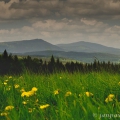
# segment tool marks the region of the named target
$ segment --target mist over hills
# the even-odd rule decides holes
[[[68,58],[72,60],[76,60],[78,61],[85,62],[89,63],[94,61],[96,59],[100,61],[104,61],[107,62],[109,61],[114,62],[118,62],[120,60],[120,56],[112,54],[104,53],[94,53],[78,52],[74,52],[70,51],[72,52],[58,51],[35,51],[33,52],[25,53],[22,55],[26,55],[24,56],[29,55],[34,56],[38,57],[36,56],[47,57],[51,57],[53,55],[56,57]]]
[[[120,49],[109,47],[104,46],[99,44],[87,42],[82,41],[68,44],[62,44],[54,45],[45,41],[41,39],[35,39],[31,40],[16,41],[10,42],[1,42],[0,45],[0,52],[2,52],[6,49],[9,53],[13,53],[19,55],[23,55],[28,56],[26,55],[38,56],[42,56],[47,57],[53,55],[57,57],[69,58],[71,59],[78,60],[84,62],[93,62],[96,58],[100,61],[109,61],[116,62],[120,61]]]

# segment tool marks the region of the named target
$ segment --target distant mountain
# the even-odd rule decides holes
[[[96,59],[100,61],[104,61],[108,62],[109,61],[114,62],[118,62],[120,60],[120,56],[112,54],[104,53],[92,53],[78,52],[71,52],[57,51],[38,51],[34,52],[28,52],[21,55],[27,55],[34,56],[38,57],[36,56],[48,57],[54,55],[55,57],[59,57],[71,59],[76,60],[83,62],[92,62]]]
[[[113,54],[120,55],[120,49],[109,47],[104,46],[99,44],[87,42],[81,41],[79,42],[78,42],[67,44],[58,44],[57,46],[61,48],[65,51],[71,51],[80,52],[95,53],[99,52],[100,53],[108,53]]]
[[[55,45],[53,45],[41,39],[35,39],[33,40],[26,40],[20,41],[6,42],[1,42],[0,45],[0,52],[2,52],[6,49],[8,52],[13,53],[22,53],[29,52],[38,51],[53,50],[61,51],[62,49],[59,47]]]
[[[53,55],[57,57],[60,57],[77,60],[84,62],[92,62],[95,60],[93,59],[98,59],[100,61],[110,61],[115,62],[120,61],[120,49],[113,48],[111,47],[107,47],[99,44],[87,42],[83,42],[83,41],[67,44],[62,44],[54,45],[45,41],[41,39],[34,39],[32,40],[15,41],[11,42],[1,42],[0,45],[0,52],[2,52],[2,54],[5,49],[9,52],[7,53],[14,53],[18,55],[24,55],[41,56],[45,56],[47,57]]]

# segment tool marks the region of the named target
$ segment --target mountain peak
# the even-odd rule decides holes
[[[60,47],[53,45],[52,44],[41,39],[34,39],[30,40],[25,40],[19,41],[5,42],[0,43],[0,52],[2,52],[6,49],[8,52],[15,53],[23,53],[27,52],[40,51],[51,50],[49,51],[53,50],[62,51],[62,49]]]

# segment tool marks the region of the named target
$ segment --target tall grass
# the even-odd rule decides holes
[[[1,117],[0,115],[0,120],[97,120],[99,119],[103,120],[107,120],[111,118],[113,120],[120,119],[120,102],[119,104],[120,98],[120,74],[110,74],[106,72],[97,73],[95,72],[85,74],[79,73],[70,74],[66,72],[67,73],[62,73],[47,75],[33,74],[25,72],[22,76],[8,76],[0,77],[0,111]],[[20,90],[24,88],[25,91],[31,91],[34,86],[38,89],[32,95],[28,97],[24,96],[24,97],[21,96],[23,92]],[[6,106],[11,106],[15,107],[10,110],[5,110]],[[113,95],[113,97],[107,101],[105,103],[106,97],[107,99],[109,95]],[[42,105],[46,105],[46,107],[44,106]]]

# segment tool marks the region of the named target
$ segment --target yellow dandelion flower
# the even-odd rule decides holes
[[[7,85],[7,82],[5,82],[2,84]]]
[[[40,109],[44,109],[50,106],[51,105],[48,104],[44,105],[40,105]]]
[[[108,103],[109,101],[108,97],[107,99],[106,97],[105,102]]]
[[[20,85],[16,84],[14,86],[16,89],[20,87],[18,86]]]
[[[114,94],[111,94],[107,97],[113,99],[115,97]]]
[[[22,92],[21,97],[29,97],[35,94],[34,91],[30,91],[26,92]]]
[[[31,96],[35,94],[35,92],[33,91],[28,91],[29,96]]]
[[[90,92],[85,92],[86,96],[89,97],[94,95]]]
[[[9,76],[9,79],[12,79],[12,76]]]
[[[24,96],[29,97],[29,93],[27,92],[22,92],[21,97],[26,97]]]
[[[6,82],[8,82],[8,80],[3,81]]]
[[[7,116],[9,114],[7,112],[3,112],[2,111],[1,116]]]
[[[120,82],[118,82],[118,85],[120,85]]]
[[[13,106],[6,106],[5,109],[7,111],[11,110],[15,107]]]
[[[26,105],[28,103],[25,101],[23,101],[22,104]]]
[[[35,87],[33,87],[31,91],[37,92],[35,91],[39,90]]]
[[[106,103],[111,102],[113,101],[115,97],[114,94],[110,94],[105,100]]]
[[[55,90],[54,92],[54,96],[55,95],[59,94],[59,90]]]
[[[66,97],[71,95],[73,94],[69,91],[68,92],[67,91],[65,95]]]

